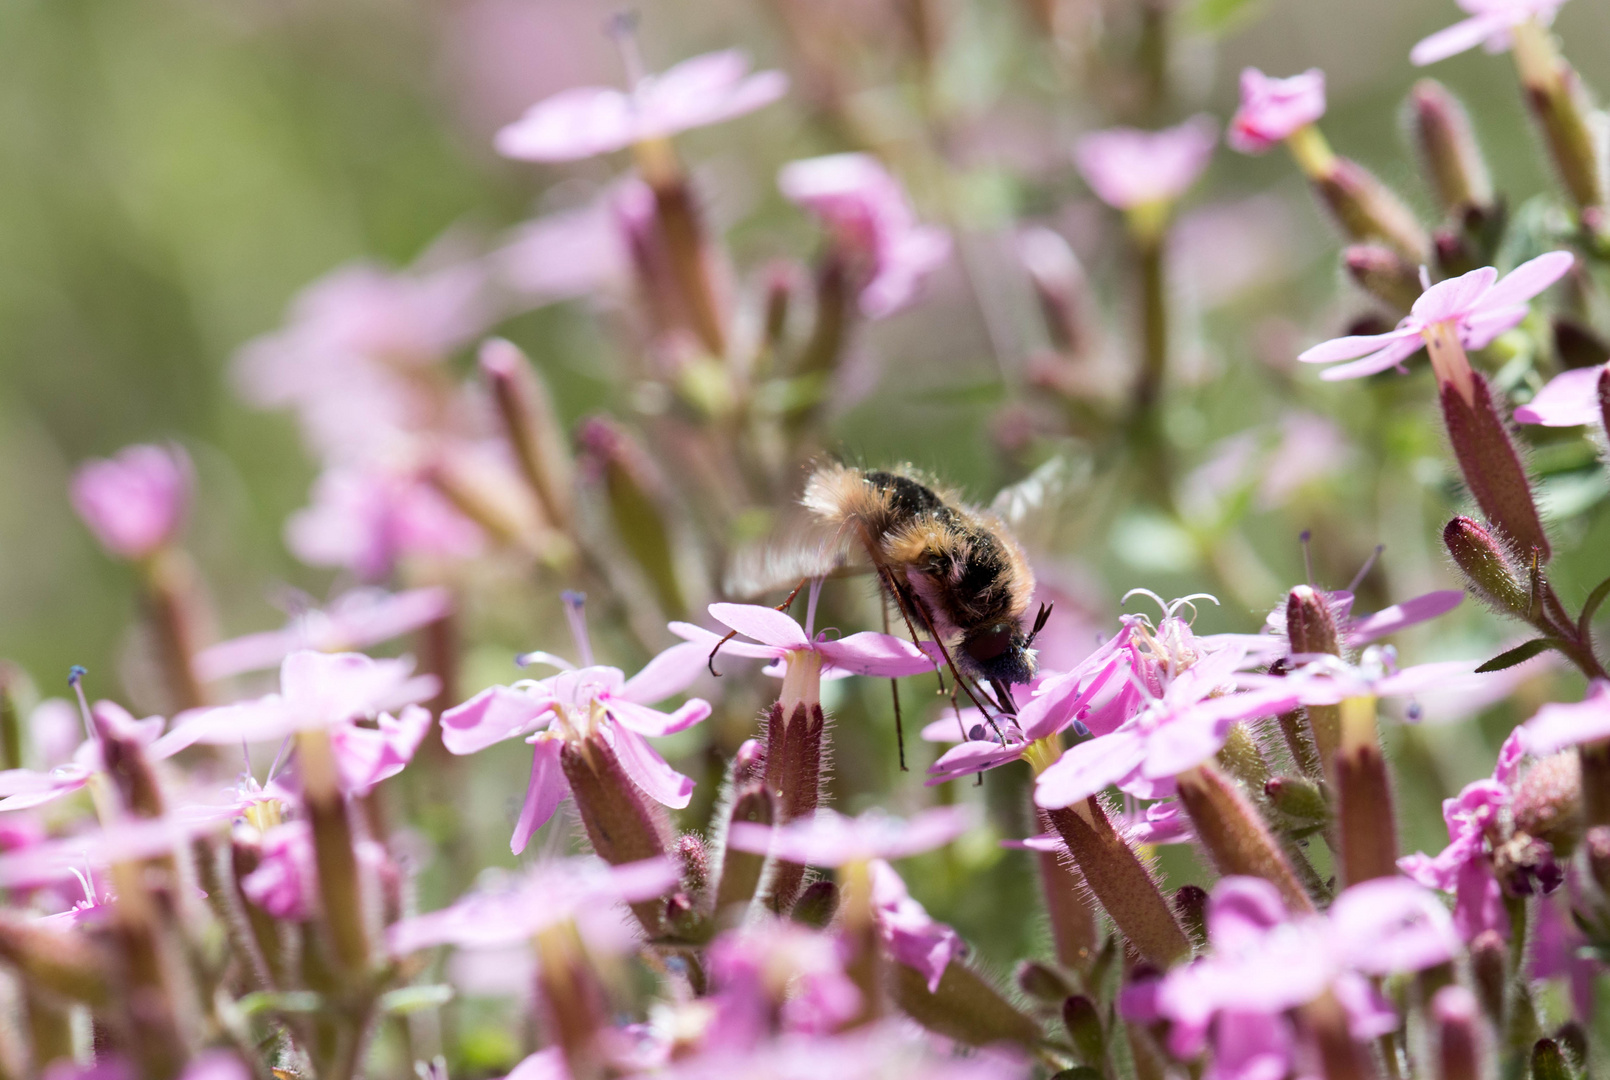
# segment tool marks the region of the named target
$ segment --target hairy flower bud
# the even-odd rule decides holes
[[[905,1014],[930,1031],[972,1046],[985,1046],[1006,1041],[1028,1047],[1037,1046],[1042,1038],[1041,1024],[1013,1006],[983,978],[964,963],[953,961],[946,966],[937,990],[929,992],[925,974],[903,963],[890,964],[889,988],[895,1002]]]
[[[664,809],[635,785],[610,744],[604,738],[590,737],[581,744],[564,743],[560,753],[560,763],[580,817],[595,852],[612,865],[626,865],[666,855],[669,845],[669,826]],[[651,938],[661,933],[664,904],[657,900],[636,901],[630,906]]]
[[[1515,57],[1526,100],[1543,133],[1548,149],[1563,183],[1575,203],[1583,210],[1600,207],[1606,200],[1604,169],[1598,140],[1593,132],[1592,109],[1577,72],[1557,51],[1546,29],[1535,21],[1525,20],[1513,29]]]
[[[1567,750],[1541,760],[1528,770],[1515,790],[1512,806],[1516,830],[1547,843],[1561,861],[1568,860],[1581,832],[1582,791],[1580,762],[1577,754]]]
[[[831,922],[839,907],[840,894],[838,886],[833,880],[823,879],[812,883],[804,889],[790,912],[790,918],[794,921],[818,929],[824,928]]]
[[[1445,211],[1456,213],[1466,207],[1489,208],[1493,201],[1492,185],[1485,162],[1475,139],[1468,114],[1461,103],[1440,82],[1423,78],[1411,89],[1410,100],[1414,135],[1432,188]]]
[[[742,914],[757,892],[766,861],[764,855],[737,850],[729,845],[724,850],[716,898],[716,910],[721,923],[741,921]],[[760,783],[754,783],[741,791],[734,800],[729,820],[729,832],[731,823],[742,822],[769,825],[772,820],[772,799]]]
[[[1418,267],[1392,248],[1378,244],[1351,245],[1343,252],[1343,261],[1348,274],[1358,286],[1399,312],[1407,312],[1422,292],[1418,274]]]
[[[1246,875],[1264,878],[1276,886],[1291,913],[1312,911],[1312,904],[1292,868],[1252,804],[1233,781],[1211,764],[1188,769],[1176,777],[1178,796],[1190,816],[1198,837],[1218,870],[1222,875]]]
[[[1323,793],[1318,784],[1304,777],[1275,776],[1264,784],[1264,793],[1276,811],[1302,825],[1319,824],[1329,819],[1330,809]]]
[[[1483,1012],[1494,1029],[1501,1029],[1504,1014],[1505,992],[1508,976],[1508,947],[1502,936],[1495,930],[1484,930],[1471,941],[1469,948],[1472,978],[1476,995]]]
[[[1427,261],[1431,248],[1430,238],[1411,212],[1392,190],[1362,166],[1347,158],[1335,157],[1326,173],[1314,178],[1315,187],[1342,229],[1350,237],[1359,241],[1377,240],[1390,246],[1416,265]]]
[[[1467,488],[1489,521],[1499,528],[1515,552],[1523,558],[1535,549],[1545,563],[1552,553],[1534,499],[1531,485],[1506,423],[1498,410],[1486,380],[1478,372],[1466,371],[1472,389],[1468,399],[1454,382],[1444,382],[1439,388],[1447,432]]]
[[[1334,618],[1324,597],[1313,587],[1299,584],[1290,591],[1286,607],[1286,626],[1292,654],[1340,654],[1339,638]]]
[[[572,465],[558,415],[546,386],[523,352],[505,339],[492,339],[482,346],[479,360],[514,455],[523,477],[540,504],[548,524],[563,531],[570,529],[572,513]]]
[[[1372,879],[1397,876],[1398,847],[1390,776],[1377,736],[1375,698],[1364,697],[1347,698],[1340,706],[1342,717],[1342,743],[1335,760],[1337,803],[1337,829],[1341,848],[1339,862],[1343,882],[1350,886]]]
[[[1451,556],[1476,592],[1500,611],[1524,618],[1532,606],[1526,579],[1515,569],[1508,553],[1484,526],[1469,517],[1457,516],[1444,527],[1443,541]]]
[[[1100,948],[1102,938],[1097,915],[1081,872],[1071,859],[1057,851],[1037,851],[1036,855],[1042,895],[1049,920],[1056,958],[1063,967],[1083,973],[1088,971]],[[1036,807],[1036,817],[1042,832],[1050,832],[1053,828],[1044,811]]]
[[[1474,995],[1464,987],[1456,984],[1441,988],[1432,999],[1432,1013],[1436,1023],[1437,1080],[1477,1080],[1481,1077],[1478,1008]]]
[[[1014,982],[1023,993],[1042,1002],[1061,1003],[1074,991],[1069,983],[1055,968],[1035,960],[1024,960],[1019,962],[1015,971]]]
[[[1172,907],[1184,928],[1198,948],[1205,947],[1207,943],[1206,909],[1208,902],[1208,894],[1202,887],[1188,883],[1178,888],[1172,898]]]
[[[1101,1068],[1106,1052],[1105,1045],[1106,1039],[1100,1013],[1096,1005],[1089,997],[1078,995],[1067,997],[1062,1006],[1062,1019],[1074,1047],[1076,1056],[1083,1065],[1093,1068]]]
[[[1532,1050],[1530,1063],[1532,1080],[1572,1080],[1572,1073],[1567,1065],[1558,1043],[1554,1040],[1545,1038],[1537,1041]]]
[[[1610,825],[1598,825],[1589,829],[1584,835],[1584,845],[1586,849],[1589,871],[1602,892],[1610,897]]]

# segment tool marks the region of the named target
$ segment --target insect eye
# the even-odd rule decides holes
[[[981,662],[990,660],[1000,656],[1012,646],[1013,632],[1011,627],[1004,626],[977,634],[967,640],[964,647],[968,655],[973,659]]]

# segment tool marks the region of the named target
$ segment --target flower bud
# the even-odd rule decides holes
[[[582,745],[565,741],[560,753],[560,762],[580,817],[595,852],[611,865],[624,865],[667,855],[669,824],[663,807],[643,793],[628,775],[610,743],[598,736],[589,736]],[[658,900],[637,901],[630,905],[650,938],[660,935],[664,903]]]
[[[1524,558],[1535,549],[1544,563],[1552,552],[1534,500],[1531,485],[1507,426],[1498,410],[1485,378],[1475,371],[1465,371],[1472,391],[1467,399],[1455,382],[1443,382],[1439,391],[1449,439],[1468,489],[1487,519],[1500,529],[1513,551]]]
[[[1508,947],[1502,936],[1496,930],[1484,930],[1471,941],[1469,948],[1472,978],[1477,999],[1490,1024],[1496,1029],[1501,1029],[1504,1014],[1505,992],[1508,975]]]
[[[1302,825],[1311,825],[1326,822],[1330,815],[1330,808],[1319,785],[1305,777],[1277,776],[1271,778],[1264,786],[1264,793],[1276,811]]]
[[[973,1046],[985,1046],[1008,1041],[1028,1048],[1038,1045],[1042,1037],[1041,1024],[1013,1006],[983,978],[964,963],[954,960],[946,966],[937,991],[928,991],[926,975],[903,963],[890,964],[889,988],[895,1002],[907,1015],[927,1029],[945,1037]]]
[[[1080,1063],[1091,1068],[1101,1068],[1106,1055],[1105,1036],[1100,1013],[1095,1003],[1088,997],[1081,995],[1066,997],[1062,1007],[1062,1019],[1074,1047],[1076,1056]]]
[[[1187,884],[1178,888],[1172,898],[1172,907],[1182,926],[1189,935],[1197,948],[1204,948],[1207,943],[1206,909],[1208,902],[1208,895],[1206,890],[1197,885]]]
[[[1530,1063],[1532,1080],[1574,1080],[1558,1044],[1552,1039],[1545,1038],[1537,1041],[1532,1050]]]
[[[1438,1080],[1480,1080],[1481,1075],[1477,1001],[1466,987],[1455,984],[1441,988],[1432,999],[1432,1012],[1436,1025],[1437,1074]]]
[[[582,422],[579,435],[582,453],[592,475],[602,482],[615,528],[615,534],[647,578],[665,615],[680,619],[688,608],[679,574],[662,480],[646,452],[622,429],[605,417],[594,417]]]
[[[761,779],[764,775],[766,756],[766,744],[760,740],[752,738],[746,740],[740,746],[733,759],[733,782],[740,787]]]
[[[1388,187],[1362,166],[1347,158],[1335,157],[1327,173],[1314,179],[1318,192],[1345,233],[1356,241],[1377,240],[1390,246],[1416,266],[1428,260],[1431,248],[1429,237],[1414,215]]]
[[[1055,968],[1035,960],[1026,960],[1018,962],[1013,981],[1023,993],[1042,1002],[1061,1003],[1073,992],[1072,986]]]
[[[815,882],[805,888],[789,914],[792,920],[817,929],[825,928],[832,920],[839,906],[839,887],[831,880],[823,879]]]
[[[1529,769],[1516,787],[1512,805],[1516,830],[1547,843],[1562,862],[1568,860],[1581,833],[1582,794],[1580,761],[1577,754],[1568,750],[1543,759]]]
[[[1398,312],[1407,312],[1422,292],[1416,265],[1411,263],[1391,247],[1377,244],[1350,245],[1343,253],[1343,261],[1348,274],[1358,286]]]
[[[1459,516],[1451,520],[1444,529],[1443,540],[1450,554],[1476,592],[1499,611],[1524,618],[1531,608],[1530,591],[1525,580],[1514,568],[1507,552],[1485,527],[1469,517]]]
[[[1286,625],[1292,653],[1296,655],[1311,654],[1325,654],[1340,655],[1339,639],[1333,615],[1323,596],[1310,585],[1297,585],[1289,594],[1286,609]]]
[[[1349,887],[1371,879],[1397,876],[1398,847],[1390,775],[1377,738],[1375,698],[1348,698],[1341,704],[1343,740],[1334,764],[1337,799],[1337,830],[1341,848],[1339,862],[1342,881]]]
[[[708,244],[699,207],[685,174],[678,169],[674,177],[649,178],[653,191],[658,234],[692,330],[709,355],[720,358],[726,355],[726,310],[715,284],[714,255]]]
[[[502,339],[491,339],[481,347],[480,364],[520,471],[541,506],[548,525],[567,532],[572,524],[572,464],[558,415],[546,386],[525,355],[514,344]]]
[[[1606,196],[1601,155],[1590,117],[1593,111],[1576,71],[1557,51],[1546,29],[1533,20],[1526,20],[1514,29],[1514,54],[1528,105],[1542,130],[1548,149],[1563,183],[1575,203],[1583,210],[1603,205]]]
[[[709,857],[702,837],[692,832],[678,836],[675,852],[676,858],[681,868],[681,880],[683,889],[696,899],[703,896],[710,884],[710,874]]]
[[[538,958],[536,1008],[549,1043],[559,1046],[564,1057],[564,1074],[575,1080],[603,1080],[608,1074],[604,1059],[606,1048],[601,1037],[608,1029],[608,1005],[604,989],[586,954],[586,950],[573,922],[566,920],[540,930],[535,937]]]
[[[322,910],[341,975],[345,979],[356,983],[365,973],[370,953],[360,877],[348,807],[340,789],[338,767],[328,731],[312,728],[296,733],[298,765],[303,787],[303,802],[311,829]]]
[[[193,485],[193,470],[187,454],[178,446],[139,445],[126,448],[111,459],[87,462],[74,473],[70,497],[75,510],[109,554],[128,560],[143,560],[176,539],[188,509]]]
[[[1553,1036],[1568,1065],[1574,1065],[1579,1069],[1584,1067],[1588,1060],[1589,1052],[1587,1034],[1581,1022],[1574,1019],[1563,1023]]]
[[[1246,875],[1264,878],[1276,886],[1289,911],[1295,914],[1314,910],[1311,902],[1292,868],[1252,804],[1233,781],[1211,764],[1188,769],[1176,777],[1178,796],[1191,819],[1199,839],[1222,875]]]
[[[1486,165],[1475,139],[1468,114],[1461,103],[1443,85],[1432,79],[1421,79],[1411,90],[1410,99],[1414,133],[1431,186],[1445,211],[1457,213],[1465,207],[1488,208],[1493,204],[1492,186]]]
[[[1049,921],[1057,961],[1065,968],[1087,974],[1100,948],[1102,939],[1097,917],[1081,872],[1071,860],[1058,851],[1036,851],[1042,896]],[[1036,816],[1041,833],[1054,830],[1044,811],[1036,808]]]

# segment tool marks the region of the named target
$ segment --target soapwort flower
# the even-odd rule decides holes
[[[1130,128],[1114,128],[1085,135],[1077,145],[1074,158],[1082,175],[1098,197],[1115,209],[1128,210],[1176,201],[1195,182],[1210,161],[1216,142],[1217,126],[1211,118],[1201,114],[1176,127],[1154,132]]]
[[[1322,117],[1326,109],[1324,72],[1316,68],[1285,79],[1270,78],[1255,68],[1247,67],[1240,75],[1240,105],[1230,124],[1226,139],[1232,148],[1243,153],[1260,153]]]
[[[1411,49],[1410,61],[1417,66],[1425,66],[1453,56],[1480,45],[1490,54],[1508,51],[1512,44],[1512,31],[1521,24],[1531,22],[1544,27],[1549,26],[1565,0],[1455,0],[1470,17],[1424,38]]]
[[[188,455],[178,446],[137,445],[125,448],[111,459],[89,461],[77,468],[70,488],[73,507],[107,552],[126,560],[145,559],[176,539],[192,497],[193,471]]]

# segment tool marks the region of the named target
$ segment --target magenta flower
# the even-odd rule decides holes
[[[1222,1077],[1286,1075],[1297,1035],[1285,1013],[1332,991],[1347,1012],[1353,1037],[1365,1041],[1397,1028],[1397,1017],[1370,985],[1367,978],[1421,970],[1455,957],[1460,943],[1446,912],[1435,895],[1404,879],[1374,879],[1343,891],[1325,914],[1290,918],[1274,885],[1259,878],[1227,877],[1214,887],[1207,910],[1209,955],[1165,975],[1151,1003],[1157,1014],[1173,1021],[1168,1037],[1171,1050],[1183,1057],[1199,1054],[1210,1037],[1215,1047],[1214,1073]]]
[[[409,556],[461,559],[478,554],[484,541],[480,528],[456,509],[441,493],[411,471],[373,465],[358,467],[332,467],[320,475],[313,488],[313,504],[293,514],[286,524],[286,543],[294,555],[308,565],[345,567],[367,582],[389,577],[399,562]]]
[[[1451,843],[1435,857],[1418,853],[1398,859],[1398,866],[1406,875],[1423,886],[1457,894],[1454,923],[1467,943],[1484,930],[1495,930],[1508,937],[1509,921],[1498,881],[1493,873],[1488,842],[1489,833],[1495,833],[1501,816],[1509,809],[1523,751],[1521,728],[1508,737],[1500,750],[1492,777],[1467,784],[1457,797],[1443,801],[1443,814]]]
[[[898,859],[947,845],[971,826],[971,813],[963,806],[945,806],[926,810],[908,819],[894,817],[874,809],[852,819],[825,808],[777,828],[752,822],[734,822],[728,837],[728,844],[737,850],[770,855],[786,862],[823,867],[835,867],[878,859]]]
[[[658,1075],[667,1080],[731,1080],[736,1077],[776,1080],[818,1080],[829,1076],[837,1080],[1018,1080],[1027,1074],[1023,1063],[1009,1056],[995,1053],[978,1053],[966,1057],[939,1053],[930,1039],[914,1037],[906,1023],[887,1021],[863,1025],[835,1034],[793,1032],[751,1048],[720,1045],[672,1063]]]
[[[722,644],[718,654],[779,661],[767,669],[769,674],[782,675],[784,662],[793,653],[815,653],[821,657],[822,678],[858,675],[895,678],[933,670],[935,661],[924,648],[890,635],[874,632],[860,632],[837,639],[829,639],[827,630],[812,634],[814,606],[808,614],[805,627],[784,612],[758,605],[715,603],[707,608],[712,617],[749,640],[735,639]],[[669,627],[672,633],[704,648],[707,656],[723,636],[686,622],[672,622]]]
[[[0,811],[25,810],[45,804],[84,788],[95,774],[104,771],[100,740],[92,736],[79,744],[68,762],[46,771],[17,768],[0,772]],[[102,700],[95,703],[92,710],[97,728],[141,747],[149,760],[164,760],[183,748],[183,742],[161,738],[166,721],[160,716],[136,719],[117,703]],[[75,716],[74,727],[80,723]]]
[[[377,589],[356,589],[343,594],[323,609],[310,609],[294,616],[283,629],[246,635],[211,646],[194,655],[194,666],[203,680],[214,681],[279,665],[293,651],[309,649],[321,652],[341,652],[361,650],[416,631],[445,617],[452,609],[452,594],[444,588],[428,587],[392,594]]]
[[[885,948],[893,959],[923,974],[930,992],[936,992],[949,962],[966,954],[966,946],[954,929],[931,918],[920,903],[911,898],[903,881],[890,865],[881,858],[870,862],[874,914]]]
[[[1365,377],[1399,366],[1422,348],[1433,333],[1446,327],[1466,350],[1484,348],[1500,334],[1518,325],[1529,312],[1528,302],[1570,271],[1575,259],[1570,252],[1556,251],[1534,258],[1511,271],[1502,280],[1490,266],[1428,286],[1396,329],[1384,334],[1343,337],[1319,344],[1300,354],[1298,360],[1308,363],[1350,362],[1322,371],[1321,378],[1328,381]]]
[[[1228,128],[1227,141],[1234,150],[1250,154],[1260,153],[1322,117],[1326,109],[1324,72],[1317,67],[1295,76],[1283,79],[1271,78],[1250,66],[1242,71],[1240,79],[1240,105]]]
[[[304,820],[295,820],[271,827],[261,838],[261,857],[258,867],[240,881],[241,892],[253,903],[275,918],[305,922],[317,913],[319,901],[318,869],[311,826]],[[372,876],[383,876],[389,868],[389,857],[384,847],[373,840],[361,839],[354,845],[359,864]]]
[[[1516,408],[1513,415],[1517,422],[1555,427],[1563,427],[1600,424],[1603,416],[1597,389],[1607,369],[1607,364],[1593,367],[1568,370],[1550,380],[1527,404]]]
[[[1535,757],[1542,758],[1570,747],[1610,738],[1610,682],[1596,678],[1590,685],[1584,699],[1577,703],[1552,703],[1545,705],[1517,730],[1525,751]]]
[[[511,841],[511,851],[521,853],[533,832],[550,818],[569,788],[560,764],[562,747],[600,738],[611,747],[639,789],[662,804],[677,809],[688,806],[694,782],[673,770],[644,739],[683,731],[709,716],[709,703],[692,698],[670,714],[649,706],[683,691],[701,674],[707,647],[685,643],[663,651],[629,680],[617,668],[601,666],[569,668],[545,680],[524,680],[509,686],[494,686],[442,714],[443,743],[452,754],[471,754],[509,738],[524,737],[534,748],[532,771],[523,807]],[[543,656],[543,662],[565,664],[557,658]]]
[[[1465,593],[1461,590],[1437,590],[1388,607],[1368,616],[1354,616],[1351,612],[1355,594],[1347,590],[1335,590],[1321,593],[1333,619],[1342,645],[1349,649],[1357,649],[1381,638],[1447,613],[1462,603]],[[1286,605],[1282,603],[1273,609],[1265,621],[1269,631],[1282,636],[1286,635]]]
[[[177,538],[191,498],[193,472],[189,458],[182,448],[172,444],[167,446],[139,445],[126,448],[112,458],[91,461],[79,466],[73,477],[70,494],[74,509],[108,552],[123,559],[145,559]]]
[[[1512,29],[1528,21],[1544,26],[1550,25],[1564,0],[1456,0],[1459,7],[1471,16],[1423,39],[1414,46],[1410,54],[1411,62],[1417,66],[1428,65],[1481,45],[1490,53],[1506,52],[1512,45]]]
[[[250,701],[192,712],[183,719],[167,737],[185,745],[204,744],[236,746],[243,742],[278,741],[299,731],[317,729],[332,730],[431,698],[439,690],[439,680],[432,675],[414,676],[410,659],[374,659],[358,653],[328,654],[303,649],[287,656],[280,668],[280,691]],[[385,734],[400,747],[420,721],[412,713],[407,721],[392,721]]]
[[[708,964],[716,1013],[703,1034],[703,1048],[751,1049],[776,1028],[791,1032],[832,1032],[854,1017],[861,1007],[862,994],[845,974],[841,944],[836,937],[784,919],[762,919],[721,935],[711,945]]]
[[[626,148],[635,143],[668,137],[683,131],[736,118],[776,101],[787,91],[787,77],[777,70],[748,74],[748,60],[735,49],[693,57],[657,75],[642,77],[630,92],[604,87],[578,87],[563,91],[532,106],[519,120],[498,131],[494,145],[503,156],[527,161],[558,162],[578,160]]]
[[[508,885],[470,893],[445,909],[404,919],[390,926],[387,936],[390,952],[399,956],[444,944],[473,949],[490,949],[528,941],[539,931],[559,923],[605,911],[614,917],[617,905],[661,897],[678,882],[679,874],[669,859],[657,858],[613,867],[594,857],[576,857],[539,863]],[[630,934],[619,939],[619,948],[630,948]]]
[[[1195,181],[1207,165],[1216,144],[1217,126],[1209,116],[1199,115],[1174,128],[1153,133],[1131,128],[1114,128],[1085,135],[1075,147],[1075,160],[1082,175],[1098,197],[1114,208],[1124,210],[1176,201]]]
[[[343,789],[355,795],[366,795],[377,783],[399,773],[409,764],[429,729],[432,719],[430,712],[421,706],[412,704],[404,707],[394,716],[386,711],[378,714],[374,728],[349,724],[337,726],[331,736]]]
[[[823,219],[841,256],[849,260],[853,277],[860,290],[860,308],[868,318],[882,318],[909,303],[921,279],[948,259],[951,246],[949,235],[939,228],[920,224],[902,186],[874,156],[860,153],[844,153],[789,163],[778,173],[778,186],[786,197]]]
[[[1396,665],[1395,648],[1370,646],[1354,665],[1334,656],[1322,653],[1282,677],[1255,675],[1242,676],[1242,684],[1254,687],[1273,688],[1283,682],[1289,684],[1298,703],[1305,705],[1333,705],[1354,697],[1408,697],[1423,691],[1444,692],[1482,685],[1488,676],[1476,673],[1477,661],[1451,661],[1427,663],[1400,669]]]

